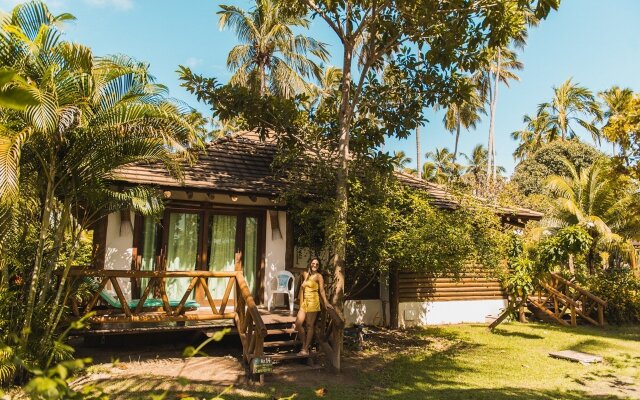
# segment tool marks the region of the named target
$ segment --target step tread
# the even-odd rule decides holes
[[[319,356],[323,353],[315,352],[311,352],[307,355],[303,356],[293,352],[291,353],[281,353],[271,354],[265,353],[265,357],[270,357],[274,361],[281,361],[288,360],[303,359],[314,358]]]
[[[265,341],[264,343],[264,347],[278,347],[291,346],[295,346],[301,344],[301,341],[297,340],[279,340],[275,341]]]
[[[297,331],[295,329],[291,328],[282,328],[280,329],[268,329],[267,332],[268,335],[291,334],[297,333]]]

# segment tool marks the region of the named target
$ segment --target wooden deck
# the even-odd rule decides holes
[[[74,335],[93,336],[131,334],[158,332],[197,331],[202,331],[206,333],[210,333],[227,328],[231,329],[231,334],[238,334],[233,318],[214,320],[201,321],[197,320],[197,315],[207,315],[211,313],[210,307],[202,307],[197,310],[184,313],[195,316],[194,320],[180,323],[170,322],[163,322],[104,324],[93,324],[91,329],[87,330],[74,332]],[[259,308],[258,311],[264,323],[268,329],[285,325],[291,325],[295,322],[296,316],[296,311],[292,316],[287,309],[273,309],[267,312],[266,308]],[[232,313],[236,310],[231,306],[227,306],[227,310]]]

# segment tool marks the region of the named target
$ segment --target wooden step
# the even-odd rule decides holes
[[[273,374],[274,375],[288,374],[309,372],[321,370],[325,370],[325,366],[321,364],[309,365],[305,364],[301,364],[295,363],[297,364],[283,364],[274,369]]]
[[[270,357],[274,361],[278,362],[279,361],[294,360],[314,358],[318,357],[323,353],[315,352],[311,352],[307,356],[299,355],[296,351],[295,353],[281,353],[271,354],[265,353],[265,357]]]
[[[265,341],[264,343],[264,348],[277,347],[295,346],[301,344],[301,341],[297,340],[284,340],[280,341]]]
[[[292,334],[297,333],[297,331],[295,329],[291,328],[282,328],[278,329],[268,329],[267,332],[268,335],[273,335]]]

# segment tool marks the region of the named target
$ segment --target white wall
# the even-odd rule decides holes
[[[133,213],[131,215],[131,229],[121,231],[121,220],[119,211],[108,215],[105,254],[105,269],[126,270],[130,270],[131,268],[133,249],[133,227],[135,220]],[[129,278],[118,278],[118,281],[125,296],[129,299],[131,298],[131,282]],[[106,287],[113,292],[110,284]]]
[[[285,269],[286,239],[287,235],[286,224],[286,213],[282,211],[278,211],[278,220],[281,234],[281,238],[277,233],[273,235],[271,224],[271,220],[268,210],[266,213],[266,232],[265,255],[265,289],[269,285],[275,286],[275,282],[271,282],[276,276],[277,272]],[[284,295],[275,295],[273,305],[284,305]],[[264,290],[264,295],[263,304],[267,303],[268,290]]]
[[[482,323],[486,322],[488,316],[497,316],[506,306],[506,299],[491,299],[489,300],[442,301],[430,302],[401,302],[399,305],[399,323],[400,327],[406,327],[418,325],[432,325],[466,323]]]
[[[344,315],[347,327],[356,324],[360,324],[382,326],[384,320],[382,300],[375,299],[373,300],[346,300],[344,306]],[[389,315],[388,304],[387,305],[387,316]]]

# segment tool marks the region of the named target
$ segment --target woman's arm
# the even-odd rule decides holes
[[[299,297],[300,305],[302,305],[304,301],[304,287],[303,285],[307,278],[307,272],[302,272],[302,279],[299,285]]]
[[[324,286],[323,276],[320,274],[318,274],[319,278],[319,292],[323,302],[325,306],[325,308],[333,308],[333,306],[328,302],[325,291]]]

